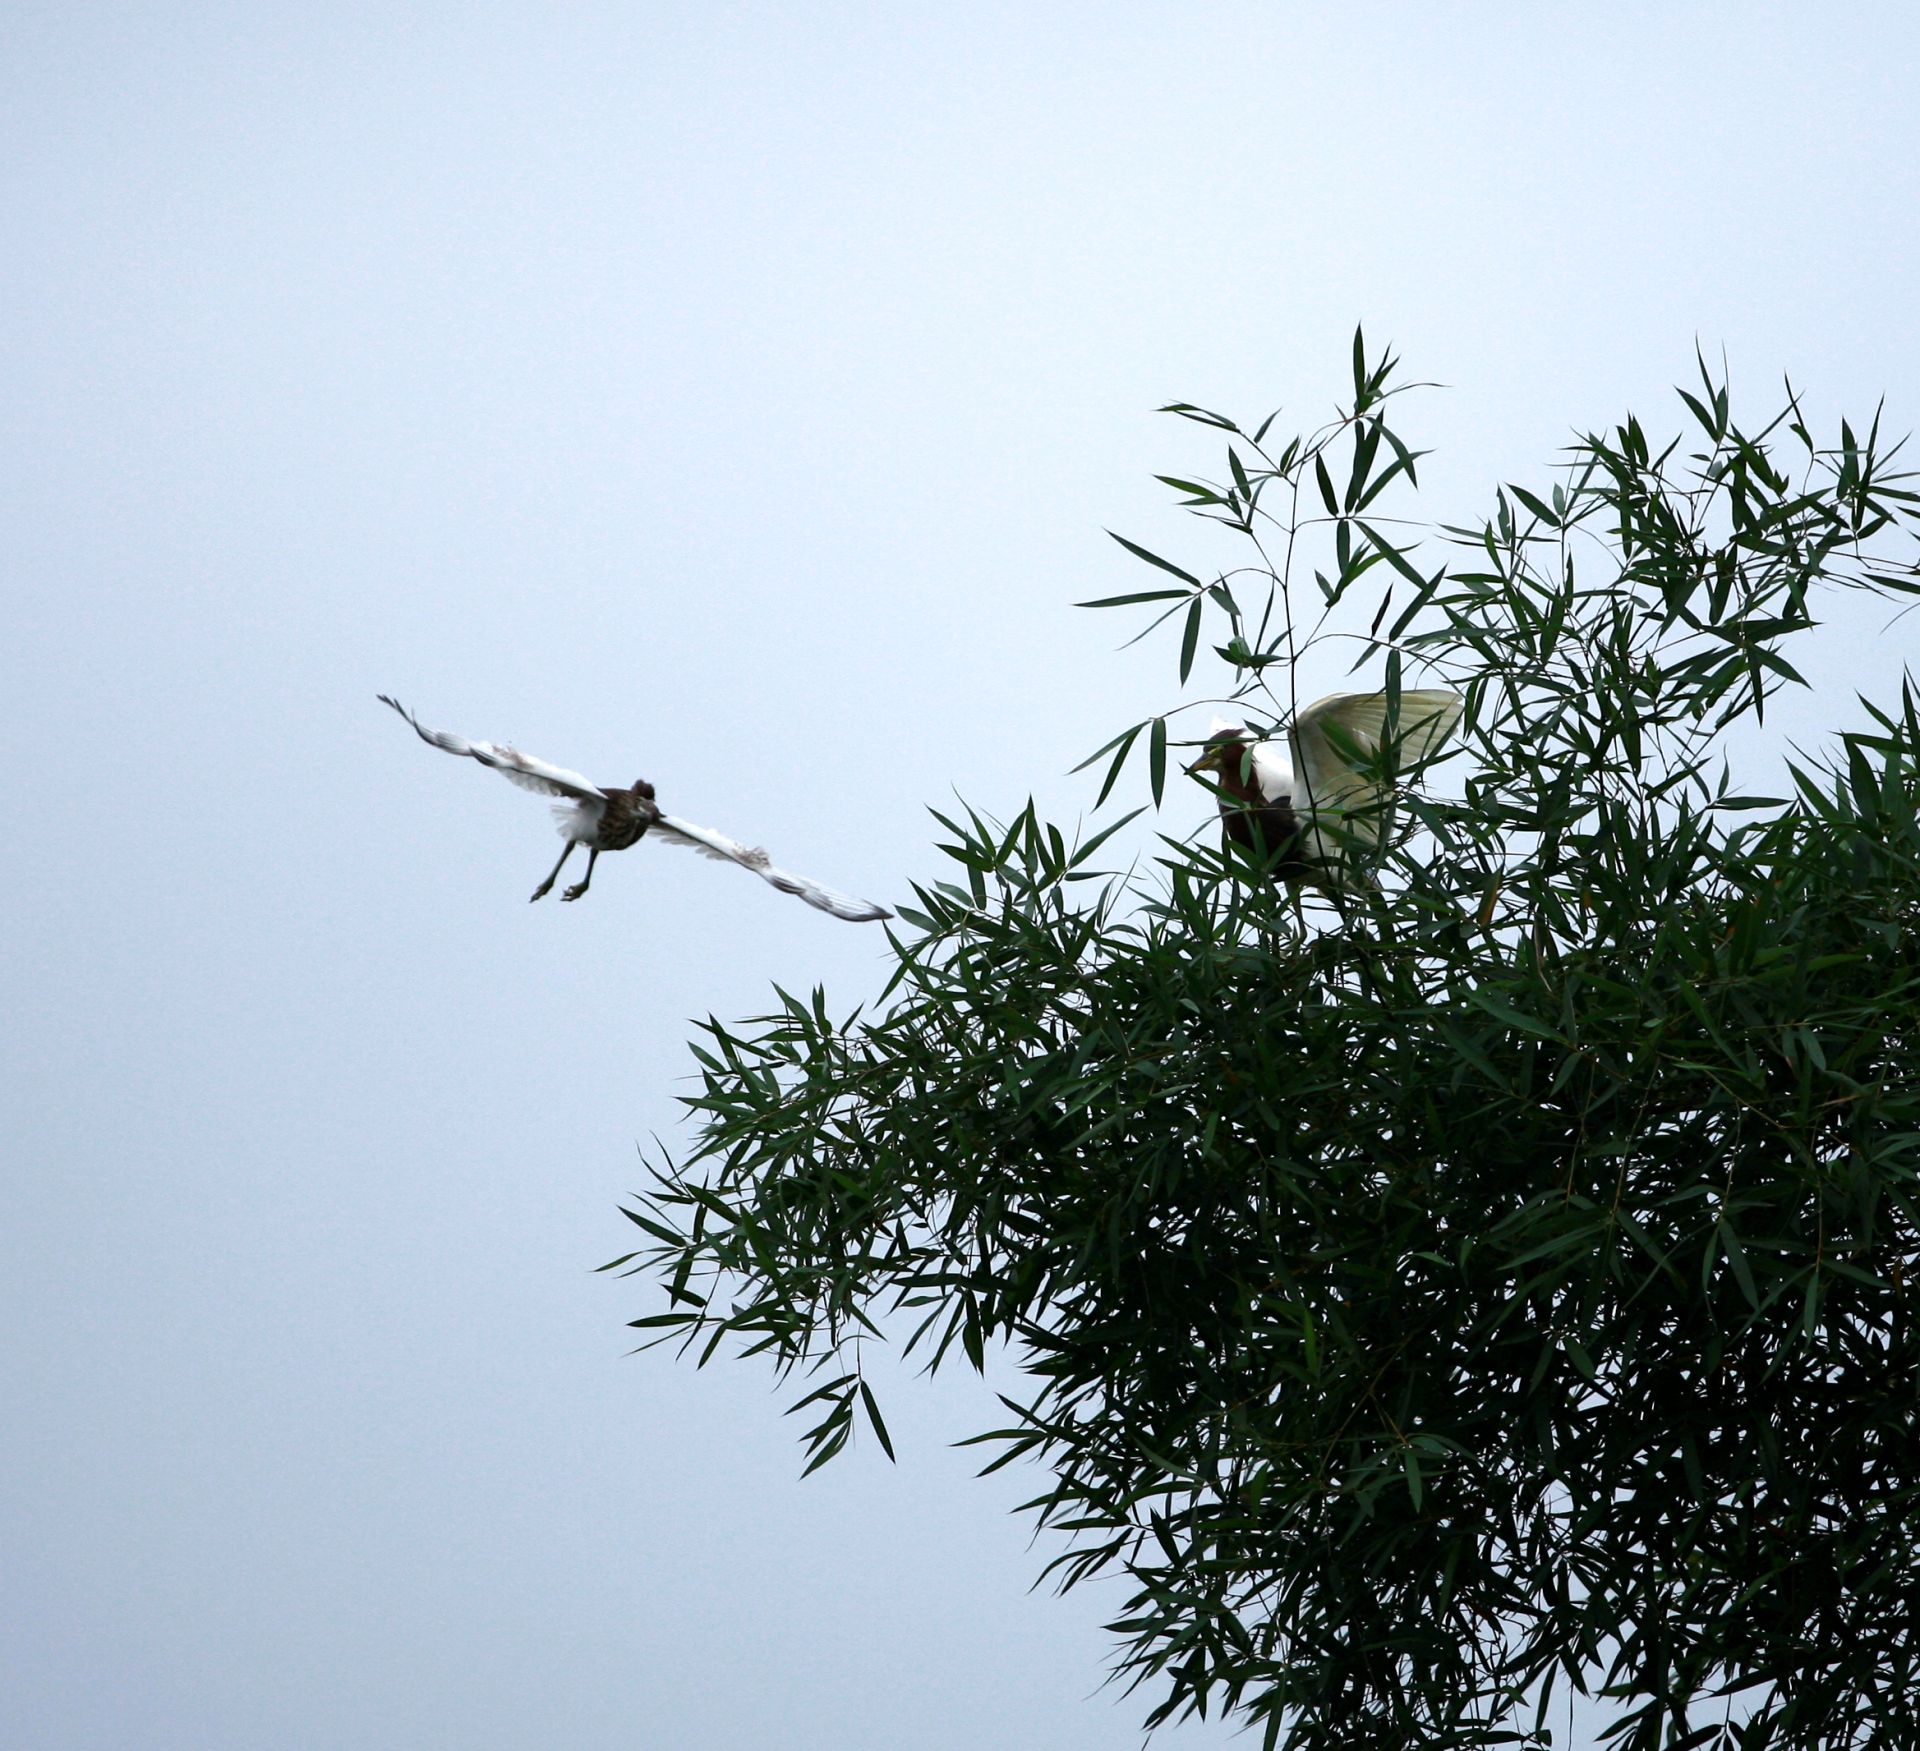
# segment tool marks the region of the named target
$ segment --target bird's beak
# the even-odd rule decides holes
[[[1222,770],[1222,749],[1218,744],[1207,748],[1198,760],[1184,768],[1188,775],[1194,775]]]

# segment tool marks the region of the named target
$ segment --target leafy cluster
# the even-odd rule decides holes
[[[1236,709],[1264,731],[1286,723],[1303,660],[1344,649],[1393,693],[1405,672],[1466,694],[1462,745],[1402,806],[1375,885],[1307,904],[1216,841],[1163,840],[1148,875],[1101,873],[1105,830],[1079,845],[1028,807],[1012,824],[946,819],[955,878],[922,887],[878,1013],[835,1020],[820,994],[738,1028],[707,1025],[697,1145],[631,1214],[649,1242],[617,1265],[664,1280],[669,1308],[634,1323],[707,1359],[729,1340],[805,1380],[812,1464],[834,1456],[863,1416],[887,1444],[859,1345],[891,1338],[935,1367],[1011,1345],[1032,1389],[983,1444],[1051,1474],[1032,1509],[1063,1536],[1057,1578],[1128,1577],[1119,1667],[1158,1694],[1150,1720],[1237,1710],[1289,1747],[1552,1745],[1579,1690],[1624,1747],[1920,1745],[1920,1339],[1915,1322],[1920,1250],[1920,706],[1907,690],[1825,764],[1788,764],[1785,797],[1735,794],[1726,737],[1799,677],[1786,653],[1837,589],[1920,595],[1912,545],[1920,510],[1873,429],[1816,444],[1796,403],[1750,434],[1703,366],[1690,439],[1655,448],[1636,421],[1581,442],[1549,491],[1505,490],[1484,526],[1425,528],[1385,516],[1420,461],[1391,427],[1393,366],[1355,347],[1353,402],[1330,427],[1282,444],[1194,406],[1171,409],[1225,437],[1226,478],[1168,482],[1238,546],[1243,564],[1206,576],[1127,543],[1168,582],[1105,605],[1149,604],[1177,633],[1183,686],[1210,641]],[[1103,802],[1139,751],[1157,803],[1192,701],[1107,744]]]

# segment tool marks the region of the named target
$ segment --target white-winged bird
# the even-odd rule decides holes
[[[1203,754],[1188,771],[1213,774],[1226,837],[1264,862],[1275,876],[1294,886],[1313,885],[1332,891],[1367,884],[1351,857],[1377,847],[1385,832],[1389,785],[1355,765],[1393,747],[1397,766],[1413,766],[1430,757],[1458,722],[1464,701],[1448,690],[1404,690],[1395,697],[1387,693],[1329,695],[1298,713],[1287,735],[1291,761],[1273,741],[1256,741],[1245,726],[1216,719]]]
[[[597,787],[578,773],[555,767],[510,747],[467,740],[447,732],[430,729],[394,699],[381,695],[379,699],[400,714],[424,741],[448,753],[475,759],[522,787],[566,800],[553,808],[560,835],[568,842],[555,867],[530,897],[536,902],[550,890],[576,845],[586,845],[590,858],[584,879],[561,893],[562,901],[575,901],[587,891],[599,853],[629,848],[647,835],[743,866],[778,889],[847,921],[880,921],[893,915],[887,908],[839,893],[774,866],[766,852],[659,810],[654,786],[643,778],[627,788]]]

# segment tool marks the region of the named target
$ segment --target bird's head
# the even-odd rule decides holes
[[[642,778],[636,780],[632,790],[638,796],[650,802],[655,800],[656,796],[655,786]]]
[[[1244,755],[1247,746],[1253,738],[1245,724],[1232,724],[1225,718],[1214,718],[1206,733],[1206,746],[1198,758],[1187,768],[1188,772],[1223,772],[1227,766],[1227,754]]]
[[[1216,717],[1211,725],[1202,755],[1185,769],[1191,775],[1219,774],[1223,778],[1240,776],[1244,770],[1245,754],[1255,738],[1245,725]]]
[[[1245,744],[1241,738],[1210,738],[1199,758],[1184,768],[1191,775],[1205,775],[1223,771],[1227,764],[1230,751],[1237,756],[1244,748]]]

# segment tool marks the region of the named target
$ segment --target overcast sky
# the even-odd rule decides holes
[[[52,1751],[709,1747],[711,1751],[1134,1747],[1144,1702],[1099,1689],[1117,1592],[1028,1592],[1054,1545],[1008,1511],[1043,1475],[978,1480],[952,1441],[997,1419],[980,1383],[880,1375],[901,1464],[867,1444],[810,1480],[764,1369],[625,1354],[655,1290],[593,1274],[634,1232],[618,1215],[651,1136],[683,1148],[691,1019],[757,1012],[774,982],[857,1002],[879,990],[885,943],[722,867],[648,844],[603,864],[581,905],[525,902],[559,848],[539,801],[421,746],[372,696],[621,784],[644,773],[675,811],[755,841],[832,885],[893,902],[940,872],[926,806],[1086,808],[1073,763],[1169,696],[1164,651],[1113,652],[1125,628],[1069,604],[1142,584],[1104,526],[1176,553],[1189,537],[1151,477],[1218,461],[1203,434],[1149,411],[1174,398],[1317,424],[1342,389],[1355,322],[1447,389],[1408,406],[1434,518],[1477,519],[1500,479],[1537,482],[1571,433],[1635,412],[1668,429],[1698,341],[1760,410],[1788,372],[1819,408],[1919,418],[1915,14],[1890,6],[1148,5],[22,4],[0,14],[0,552],[7,805],[0,1669],[9,1744]],[[1915,634],[1881,619],[1830,635],[1817,693],[1778,720],[1804,738],[1859,719],[1849,689],[1885,683]],[[1212,1722],[1166,1734],[1175,1748],[1226,1743]],[[1196,789],[1163,824],[1193,828],[1212,805]]]

